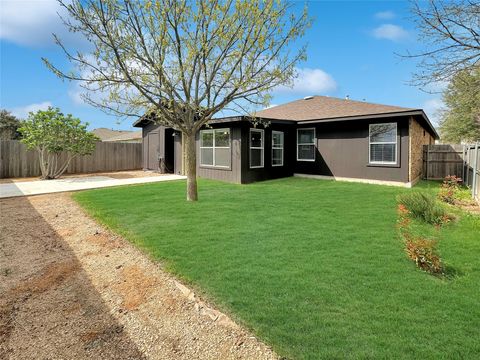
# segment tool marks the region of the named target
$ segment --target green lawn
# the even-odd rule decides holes
[[[169,270],[189,283],[237,320],[250,328],[281,355],[294,359],[371,358],[479,358],[480,348],[480,218],[462,213],[457,222],[438,231],[425,226],[425,231],[438,237],[440,251],[445,262],[459,274],[452,280],[442,280],[420,271],[406,256],[396,230],[396,194],[410,190],[383,186],[294,178],[244,185],[237,185],[205,180],[199,182],[199,203],[185,202],[185,185],[183,181],[104,189],[76,193],[74,197],[95,217],[135,243],[164,264]],[[422,184],[429,192],[436,185]]]

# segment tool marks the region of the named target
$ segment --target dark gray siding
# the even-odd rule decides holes
[[[196,144],[197,148],[197,175],[200,177],[214,179],[236,183],[241,183],[241,129],[238,125],[238,123],[228,123],[224,124],[219,124],[211,127],[216,128],[230,128],[231,144],[231,165],[230,169],[224,168],[205,167],[200,165],[200,147],[199,134],[197,134]]]
[[[292,176],[295,163],[295,154],[293,150],[295,150],[295,126],[289,125],[272,124],[266,128],[259,126],[258,128],[264,130],[264,168],[250,168],[250,130],[254,126],[248,122],[242,124],[241,130],[242,132],[241,172],[241,182],[245,183]],[[284,134],[284,162],[283,166],[272,166],[272,131],[282,131]]]
[[[392,119],[378,119],[367,121],[347,121],[310,125],[301,127],[316,127],[317,149],[315,162],[296,161],[295,173],[313,174],[331,176],[389,181],[408,182],[408,117]],[[392,122],[398,122],[397,145],[398,165],[369,165],[369,124],[373,123]],[[296,147],[294,151],[296,157]]]
[[[200,164],[199,135],[197,135],[197,176],[237,183],[245,183],[291,176],[296,173],[389,181],[408,182],[409,141],[408,134],[408,118],[403,117],[398,118],[344,121],[306,125],[302,125],[274,122],[266,128],[260,125],[259,128],[264,129],[265,138],[264,143],[264,167],[251,169],[249,145],[250,129],[254,126],[248,121],[215,124],[212,128],[230,128],[231,138],[231,169],[203,167]],[[144,169],[152,168],[152,156],[165,156],[166,161],[170,164],[176,174],[181,174],[182,158],[181,134],[177,131],[173,137],[172,130],[152,123],[143,127],[143,139]],[[381,165],[369,165],[369,123],[398,122],[398,164],[393,166]],[[302,162],[296,160],[296,127],[315,127],[317,149],[315,162]],[[271,143],[271,138],[272,130],[284,131],[284,167],[271,167],[271,161],[272,150]],[[153,139],[158,139],[158,144],[154,143]],[[156,166],[153,170],[158,170],[158,160]],[[151,137],[149,145],[149,133]]]

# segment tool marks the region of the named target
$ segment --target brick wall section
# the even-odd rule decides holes
[[[409,123],[409,182],[415,181],[422,175],[423,161],[423,145],[434,144],[434,139],[429,132],[424,129],[414,118],[410,118]]]

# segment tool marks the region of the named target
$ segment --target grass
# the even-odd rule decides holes
[[[444,261],[459,274],[452,280],[441,280],[419,270],[406,256],[396,230],[396,195],[411,190],[382,186],[292,178],[245,185],[236,185],[206,180],[199,181],[199,203],[188,203],[184,200],[185,186],[183,181],[94,190],[73,195],[94,217],[129,239],[165,265],[167,269],[194,286],[218,306],[256,333],[282,356],[298,359],[369,358],[475,358],[480,352],[478,333],[480,326],[480,218],[462,213],[458,220],[439,231],[430,226],[418,225],[431,235],[439,238],[439,248]],[[436,191],[438,184],[424,183],[419,187],[428,191]]]

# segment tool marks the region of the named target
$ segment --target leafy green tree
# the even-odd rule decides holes
[[[465,142],[473,142],[480,141],[480,65],[472,70],[465,70],[458,73],[449,84],[443,95],[443,99],[447,109],[443,111],[440,126],[440,131],[443,141],[456,143]]]
[[[60,177],[66,170],[72,159],[80,155],[87,155],[92,154],[95,149],[95,144],[98,139],[95,135],[87,131],[88,123],[82,124],[78,118],[74,118],[71,114],[64,115],[59,108],[48,107],[48,109],[30,113],[28,118],[19,130],[22,135],[21,141],[30,149],[34,149],[38,151],[42,175],[42,179],[54,179]]]
[[[0,109],[0,140],[14,140],[19,138],[19,134],[18,129],[21,125],[21,121],[13,115],[8,111],[4,109]]]
[[[217,114],[226,109],[248,111],[248,107],[268,104],[270,91],[277,86],[292,83],[298,62],[305,59],[305,47],[298,46],[297,42],[311,22],[305,10],[297,16],[291,9],[291,5],[283,0],[109,0],[58,0],[68,13],[70,20],[65,21],[69,30],[83,34],[93,47],[93,51],[87,54],[68,50],[56,37],[67,58],[75,67],[63,70],[44,59],[48,67],[62,78],[79,81],[86,90],[85,101],[117,116],[141,116],[153,108],[157,121],[181,131],[182,135],[187,181],[187,200],[197,201],[196,160],[195,134]],[[297,50],[288,49],[294,43]]]

